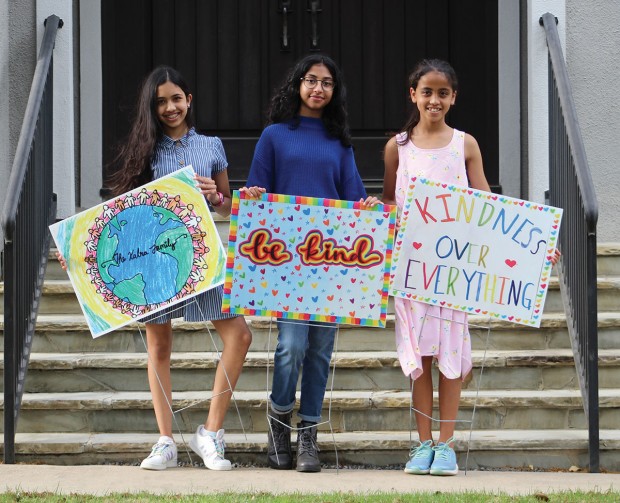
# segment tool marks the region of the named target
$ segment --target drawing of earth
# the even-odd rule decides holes
[[[97,244],[97,263],[100,275],[107,287],[116,297],[136,305],[156,304],[170,300],[180,291],[187,282],[192,268],[193,252],[192,237],[187,228],[177,215],[173,212],[161,207],[148,205],[139,205],[124,209],[109,220],[103,229]]]

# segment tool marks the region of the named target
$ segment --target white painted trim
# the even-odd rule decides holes
[[[498,122],[499,150],[499,181],[502,187],[503,194],[513,197],[521,198],[521,160],[520,127],[521,122],[520,109],[520,22],[519,1],[505,1],[498,2],[498,104],[499,118]]]
[[[10,119],[9,96],[10,83],[9,76],[9,25],[8,21],[9,17],[9,11],[8,0],[0,0],[0,89],[4,90],[0,94],[0,176],[2,180],[8,181],[10,176],[11,169],[10,160],[11,159],[9,137],[10,139]],[[0,184],[0,214],[2,212],[6,195],[7,183]],[[3,250],[4,237],[2,228],[0,226],[0,251]]]
[[[73,37],[72,0],[36,0],[36,18],[37,48],[40,47],[44,31],[44,20],[54,13],[63,20],[64,26],[58,30],[53,57],[53,111],[54,115],[53,138],[54,191],[58,197],[58,218],[65,218],[75,213],[75,174],[74,133],[74,97],[73,74]]]
[[[549,155],[548,96],[548,54],[544,29],[539,23],[540,16],[548,12],[558,18],[558,28],[561,44],[565,51],[566,9],[565,0],[528,0],[528,17],[527,21],[528,45],[528,152],[529,165],[528,169],[529,179],[527,199],[538,202],[544,202],[544,193],[548,188]]]
[[[81,143],[80,154],[81,180],[80,197],[81,207],[90,207],[101,203],[100,189],[102,185],[102,134],[102,86],[101,25],[101,0],[80,0],[80,139]]]

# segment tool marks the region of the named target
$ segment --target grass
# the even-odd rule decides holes
[[[66,495],[51,493],[6,492],[0,494],[0,503],[26,502],[75,503],[110,503],[114,502],[151,503],[157,502],[192,503],[236,503],[240,502],[263,503],[360,503],[364,502],[381,503],[419,503],[431,501],[435,503],[530,503],[549,502],[556,503],[592,503],[620,501],[620,492],[574,492],[570,491],[549,493],[537,493],[526,496],[516,496],[479,492],[445,493],[438,491],[433,493],[379,493],[368,495],[358,495],[338,493],[273,495],[266,493],[223,493],[215,495],[156,495],[145,493],[126,494],[118,493],[102,496],[96,496],[72,494]]]

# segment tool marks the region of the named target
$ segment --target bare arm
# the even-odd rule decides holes
[[[491,190],[484,173],[481,153],[477,142],[473,136],[466,134],[465,139],[465,161],[469,185],[473,188],[485,191],[490,192]]]
[[[224,217],[229,215],[231,210],[231,195],[227,173],[227,170],[223,170],[213,175],[213,178],[198,176],[200,175],[195,176],[198,188],[212,206],[216,213]],[[222,194],[224,198],[223,203],[219,205],[219,197],[218,192]]]
[[[399,160],[398,157],[398,148],[396,142],[396,137],[392,137],[386,144],[384,151],[384,176],[382,200],[384,204],[396,204],[395,196],[396,178]]]

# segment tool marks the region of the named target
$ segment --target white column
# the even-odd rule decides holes
[[[54,13],[63,20],[64,25],[57,34],[53,60],[54,65],[53,96],[54,129],[53,134],[54,191],[58,196],[58,218],[64,218],[74,214],[76,205],[75,188],[75,153],[74,130],[73,39],[73,21],[72,0],[37,0],[36,12],[37,42],[37,49],[40,45],[44,31],[44,20]]]
[[[548,12],[558,18],[558,28],[561,44],[565,52],[565,40],[566,18],[565,0],[528,0],[527,38],[528,54],[528,153],[529,164],[528,168],[529,178],[527,199],[538,202],[544,202],[544,192],[549,188],[548,174],[549,170],[548,93],[548,54],[544,29],[539,23],[540,16]]]
[[[519,1],[501,0],[498,4],[498,85],[499,131],[499,181],[502,187],[503,194],[513,197],[521,198],[521,167],[520,106],[520,73],[519,18]]]
[[[80,7],[80,158],[80,171],[81,175],[80,198],[81,206],[86,208],[101,203],[100,190],[102,183],[102,68],[101,41],[101,0],[80,0]]]
[[[7,182],[11,172],[10,159],[9,137],[10,133],[9,95],[10,84],[9,79],[9,30],[8,21],[9,15],[8,0],[0,0],[0,89],[4,90],[0,95],[0,179],[5,180],[5,183],[0,184],[0,214],[2,213],[6,194]],[[4,237],[2,228],[0,226],[0,251],[3,250]]]

